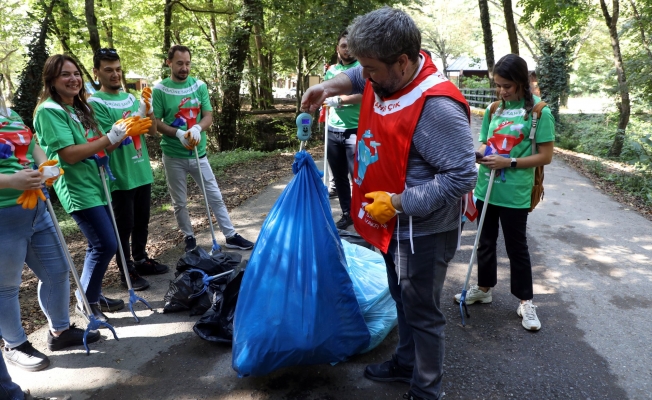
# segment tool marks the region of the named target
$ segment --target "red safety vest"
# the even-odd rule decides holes
[[[447,96],[465,105],[470,119],[470,110],[467,102],[456,86],[449,81],[443,74],[439,72],[429,56],[421,51],[425,63],[416,78],[407,86],[387,98],[381,98],[375,94],[368,80],[363,93],[358,130],[358,140],[354,165],[354,182],[352,192],[351,213],[356,231],[368,242],[383,251],[387,251],[396,222],[395,217],[382,226],[363,210],[369,201],[363,195],[375,191],[385,191],[391,193],[402,193],[405,188],[408,157],[413,134],[421,113],[426,98],[432,96]]]

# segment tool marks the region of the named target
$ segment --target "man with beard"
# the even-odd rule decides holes
[[[177,222],[185,237],[185,250],[190,251],[197,246],[187,206],[187,175],[190,174],[197,184],[200,185],[200,167],[208,202],[226,239],[226,247],[247,250],[252,249],[254,244],[237,233],[232,224],[214,175],[206,156],[206,132],[212,124],[212,110],[207,86],[204,82],[189,75],[191,64],[191,53],[188,47],[176,44],[169,49],[166,63],[172,75],[159,83],[153,89],[153,100],[154,114],[158,120],[157,125],[158,131],[163,134],[161,145],[163,155],[162,159]],[[199,165],[197,165],[194,150],[199,156]]]
[[[153,177],[146,144],[144,138],[136,137],[125,140],[118,145],[110,146],[109,166],[116,179],[110,183],[112,203],[119,235],[133,289],[138,291],[147,289],[151,284],[140,275],[152,275],[165,273],[170,269],[156,260],[148,257],[146,250],[150,214],[151,188]],[[100,89],[88,99],[102,130],[107,133],[116,121],[132,116],[149,117],[154,121],[147,134],[156,135],[156,126],[151,106],[151,93],[146,94],[150,89],[144,89],[140,102],[131,94],[122,91],[122,71],[120,57],[114,48],[100,48],[93,57],[94,66],[93,73],[101,85]],[[100,306],[103,312],[114,311],[123,308],[123,303],[115,304],[101,295]],[[123,287],[127,287],[119,252],[116,257]]]
[[[353,169],[358,121],[360,109],[361,94],[328,97],[325,101],[325,105],[331,107],[328,123],[327,157],[335,185],[335,190],[337,194],[342,212],[342,218],[336,223],[337,229],[345,229],[353,223],[350,213],[351,199],[351,185],[349,179],[349,174],[353,177]],[[325,75],[325,81],[330,80],[344,71],[359,66],[359,62],[349,52],[347,39],[348,31],[340,33],[336,49],[340,62],[330,67]]]
[[[440,297],[448,265],[457,248],[461,213],[461,198],[474,187],[476,180],[475,156],[469,122],[470,110],[460,91],[438,71],[427,53],[420,51],[421,35],[413,20],[405,12],[385,7],[356,18],[348,30],[348,47],[361,65],[309,89],[302,98],[302,109],[314,111],[326,98],[342,94],[363,93],[355,164],[352,203],[354,226],[364,239],[381,250],[386,263],[390,292],[397,305],[399,341],[391,360],[365,367],[365,378],[383,382],[397,381],[411,384],[406,399],[440,399],[442,392],[445,318],[440,308]]]

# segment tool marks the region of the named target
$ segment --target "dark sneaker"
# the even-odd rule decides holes
[[[3,347],[3,355],[6,362],[27,371],[38,371],[46,368],[50,365],[50,361],[47,356],[35,349],[29,341],[27,341],[14,348]]]
[[[134,263],[135,268],[139,275],[157,275],[166,273],[169,271],[169,267],[167,265],[161,264],[158,260],[147,257],[144,261]]]
[[[337,229],[344,230],[354,223],[349,213],[344,213],[339,221],[336,222],[336,225]]]
[[[146,289],[150,287],[150,283],[136,272],[130,270],[129,275],[132,287],[134,291],[141,291]],[[121,284],[123,287],[128,289],[128,285],[124,276],[125,275],[121,275]]]
[[[226,248],[234,248],[244,250],[248,250],[254,248],[254,243],[251,242],[243,238],[243,237],[236,233],[233,237],[226,238]]]
[[[328,193],[330,199],[331,198],[336,198],[337,196],[337,190],[335,188],[331,188]]]
[[[194,236],[186,236],[184,240],[185,242],[185,251],[187,252],[192,250],[196,248],[197,247],[196,240]]]
[[[84,330],[81,329],[72,324],[69,329],[64,331],[57,337],[52,335],[51,331],[48,331],[47,343],[49,351],[55,351],[74,346],[83,346],[83,340]],[[98,330],[90,330],[87,336],[87,343],[97,342],[101,336]]]
[[[412,400],[427,400],[426,398],[415,395],[411,390],[409,392],[403,395],[403,399]]]
[[[410,368],[401,367],[396,360],[396,356],[393,354],[392,359],[380,364],[372,364],[365,367],[364,376],[368,379],[381,382],[397,382],[410,383],[413,370]]]
[[[111,312],[118,311],[124,308],[125,304],[123,300],[119,299],[115,299],[107,298],[101,294],[99,300],[100,308],[102,312]]]
[[[101,310],[98,304],[90,304],[91,310],[96,320],[103,322],[108,322],[109,318],[104,315]],[[82,304],[78,302],[75,308],[75,312],[79,315],[83,317],[87,324],[90,321],[87,315],[83,310]]]

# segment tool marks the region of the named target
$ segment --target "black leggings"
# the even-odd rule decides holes
[[[510,261],[511,293],[521,300],[531,300],[533,296],[532,269],[527,242],[526,229],[529,209],[516,209],[489,204],[486,213],[477,251],[478,263],[478,287],[494,287],[497,283],[497,260],[496,247],[499,230],[499,221],[502,229],[508,256]],[[476,205],[480,215],[484,202],[477,199]]]

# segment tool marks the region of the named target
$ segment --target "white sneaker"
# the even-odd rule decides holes
[[[479,289],[479,285],[473,285],[467,292],[466,299],[465,301],[467,305],[474,304],[475,302],[479,302],[483,304],[490,303],[492,302],[492,287],[486,293]],[[461,293],[459,293],[454,296],[455,301],[460,304]]]
[[[536,306],[532,304],[532,300],[529,300],[524,303],[520,304],[517,310],[518,316],[523,318],[522,321],[522,326],[528,330],[537,331],[541,328],[541,324],[537,316],[536,311]]]

